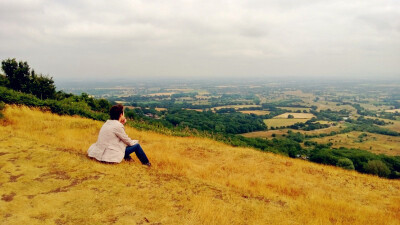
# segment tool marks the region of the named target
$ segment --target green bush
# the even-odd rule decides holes
[[[8,104],[12,104],[32,106],[37,107],[48,108],[54,113],[61,115],[80,115],[80,116],[103,121],[107,120],[109,118],[108,114],[101,112],[93,111],[89,105],[84,101],[78,98],[75,98],[74,96],[60,100],[50,99],[42,100],[31,94],[28,94],[12,90],[4,87],[0,87],[0,101],[3,101]]]
[[[5,103],[1,101],[0,102],[0,119],[1,119],[5,116],[2,114],[2,110],[3,111],[5,107]]]
[[[368,161],[368,162],[364,167],[365,171],[368,173],[380,176],[381,177],[387,177],[389,176],[391,172],[387,165],[380,160],[370,160],[372,161]]]
[[[340,159],[339,159],[336,165],[336,166],[344,168],[344,169],[353,170],[355,169],[353,162],[350,159],[346,158],[342,158]]]

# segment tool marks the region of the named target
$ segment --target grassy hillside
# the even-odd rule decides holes
[[[96,141],[101,122],[76,117],[60,116],[23,107],[7,106],[0,127],[0,224],[186,224],[400,224],[400,181],[383,179],[337,168],[243,148],[235,148],[208,139],[185,137],[171,137],[147,131],[138,131],[131,128],[126,128],[127,133],[134,139],[139,139],[153,165],[151,168],[143,167],[137,160],[114,165],[100,163],[87,157],[86,151],[90,145]]]

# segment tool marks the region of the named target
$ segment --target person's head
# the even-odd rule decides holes
[[[121,115],[125,114],[124,113],[123,105],[119,104],[118,104],[116,105],[115,105],[111,107],[109,115],[110,115],[110,119],[113,120],[119,120]]]

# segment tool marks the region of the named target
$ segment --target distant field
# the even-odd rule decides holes
[[[227,105],[225,106],[221,106],[212,108],[212,110],[218,110],[224,108],[231,108],[238,109],[242,108],[255,107],[259,107],[259,105]]]
[[[155,110],[160,111],[166,111],[168,109],[166,108],[157,108],[156,106]]]
[[[372,104],[369,104],[361,103],[360,106],[366,109],[371,110],[376,110],[374,111],[382,110],[384,111],[389,110],[389,106],[381,105],[383,106],[376,106]]]
[[[303,122],[303,123],[307,121],[309,119],[295,119],[297,118],[292,119],[274,118],[270,119],[268,119],[264,120],[264,122],[270,129],[270,127],[274,127],[289,126],[294,124],[298,122]]]
[[[320,120],[319,120],[315,122],[319,122],[321,124],[332,124],[332,122]]]
[[[195,100],[190,102],[194,105],[210,105],[210,102],[207,100]]]
[[[367,133],[367,137],[363,138],[361,143],[359,137],[362,132],[349,132],[351,133],[339,134],[334,136],[330,136],[322,138],[314,138],[309,140],[315,141],[318,143],[326,143],[330,142],[333,143],[333,147],[337,148],[341,147],[352,148],[357,148],[370,151],[377,154],[396,155],[400,156],[400,137],[396,137],[384,135]]]
[[[202,109],[186,109],[188,110],[192,110],[196,111],[201,112],[204,110]]]
[[[400,132],[400,121],[391,120],[387,119],[383,119],[375,117],[371,117],[367,116],[365,118],[377,119],[382,120],[386,122],[390,122],[394,124],[392,124],[381,126],[382,127],[395,131]]]
[[[317,111],[330,109],[334,111],[339,111],[343,109],[345,109],[354,113],[356,113],[356,109],[353,107],[349,105],[341,105],[337,106],[337,103],[332,102],[322,101],[321,100],[317,102],[310,101],[309,104],[317,106]]]
[[[206,100],[211,98],[211,96],[197,95],[196,94],[195,98],[198,99]]]
[[[276,130],[262,131],[258,131],[247,133],[242,134],[242,136],[252,138],[257,138],[255,137],[264,138],[271,138],[273,134],[274,134],[278,136],[282,136],[283,134],[287,134],[288,129],[283,129],[281,130]]]
[[[288,115],[293,115],[295,119],[311,119],[312,117],[316,117],[313,114],[309,113],[286,113],[279,115],[273,118],[288,118]]]
[[[284,93],[285,95],[289,95],[298,97],[309,98],[314,97],[314,95],[310,93],[305,93],[300,90],[297,90],[293,91],[285,91]]]
[[[248,114],[264,115],[266,115],[270,113],[269,111],[263,110],[243,110],[245,111],[240,111],[241,113]]]
[[[394,109],[390,110],[384,110],[387,112],[396,113],[394,112],[399,112],[400,114],[400,109]]]
[[[332,127],[321,129],[309,131],[298,130],[290,129],[271,130],[265,131],[259,131],[241,134],[246,137],[250,137],[255,138],[255,137],[266,138],[271,138],[274,133],[278,138],[284,134],[287,134],[288,130],[292,130],[294,132],[299,132],[303,134],[313,135],[323,133],[329,133],[333,131],[337,132],[338,131],[341,129],[339,126],[332,126]]]
[[[400,132],[400,121],[392,121],[394,124],[383,126],[384,127],[395,131]]]
[[[191,92],[195,89],[185,88],[176,88],[172,89],[164,89],[168,91],[179,92]]]
[[[279,108],[289,110],[293,112],[300,110],[302,113],[304,109],[305,110],[308,112],[310,111],[310,108],[295,107],[276,107]]]
[[[146,95],[147,96],[171,96],[171,95],[176,93],[173,92],[162,92],[158,93],[154,93]]]

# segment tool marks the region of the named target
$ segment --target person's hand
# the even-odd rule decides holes
[[[124,116],[121,116],[119,120],[123,125],[125,124],[127,120],[126,119]]]

